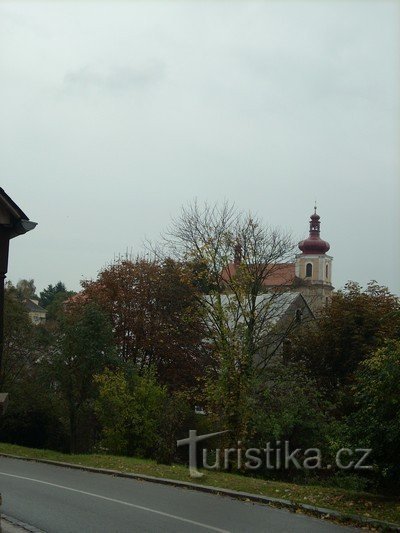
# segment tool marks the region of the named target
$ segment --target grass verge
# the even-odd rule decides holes
[[[335,510],[347,515],[354,514],[368,518],[400,524],[400,498],[393,499],[372,493],[351,491],[338,488],[314,485],[304,485],[259,479],[236,474],[212,471],[207,471],[204,477],[199,480],[195,480],[195,484],[206,485],[289,500],[296,502]],[[0,443],[0,453],[11,454],[27,458],[45,459],[73,463],[79,465],[110,469],[163,478],[193,482],[188,473],[188,469],[181,465],[162,465],[150,460],[132,457],[126,457],[90,454],[86,455],[71,455],[49,450],[35,449],[4,443]]]

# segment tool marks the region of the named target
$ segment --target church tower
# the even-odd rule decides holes
[[[295,268],[295,276],[300,280],[301,286],[299,291],[303,294],[312,309],[316,312],[330,301],[333,289],[332,282],[332,257],[326,254],[330,248],[329,242],[320,239],[320,216],[317,214],[315,205],[314,212],[310,217],[310,222],[309,237],[298,244],[301,253],[296,255]]]

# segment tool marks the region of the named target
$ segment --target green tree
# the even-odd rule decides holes
[[[342,291],[338,291],[333,297],[330,305],[326,307],[322,316],[318,321],[298,331],[292,339],[291,346],[287,355],[303,364],[310,369],[321,385],[331,391],[339,391],[344,386],[352,384],[359,364],[388,339],[397,337],[400,329],[399,299],[385,287],[380,286],[372,280],[364,291],[358,283],[349,282]]]
[[[19,280],[16,286],[17,293],[20,300],[31,299],[38,299],[37,295],[36,294],[36,287],[33,279],[28,280],[24,279],[20,279],[22,280]]]
[[[324,435],[327,431],[329,404],[323,397],[311,375],[297,364],[284,364],[277,361],[274,366],[270,368],[267,379],[260,385],[252,420],[254,427],[253,438],[260,443],[278,440],[289,440],[292,446],[306,448],[313,446],[324,447]]]
[[[102,372],[107,365],[112,364],[114,357],[114,343],[111,325],[103,312],[94,303],[84,304],[71,304],[61,319],[59,337],[53,354],[49,359],[49,371],[55,386],[63,403],[69,421],[70,452],[74,454],[77,450],[77,431],[80,416],[93,403],[96,393],[94,376]]]
[[[68,452],[68,434],[63,419],[63,406],[54,390],[42,363],[38,361],[18,374],[18,378],[9,388],[5,389],[10,395],[10,400],[6,413],[0,417],[0,430],[1,440],[7,442],[35,448],[57,449],[64,452]]]
[[[157,447],[155,453],[155,458],[159,463],[170,464],[176,459],[178,450],[177,451],[176,441],[187,436],[189,430],[197,428],[199,424],[192,405],[192,395],[190,391],[185,391],[179,390],[165,396],[163,404],[161,407],[161,414],[159,422],[158,432]]]
[[[167,397],[166,389],[157,383],[154,372],[150,369],[140,376],[135,372],[129,372],[119,369],[114,372],[107,370],[95,378],[99,388],[99,394],[96,404],[96,414],[102,426],[102,437],[101,446],[113,453],[120,454],[151,456],[155,453],[159,440],[158,430],[162,414],[162,409]]]
[[[114,372],[106,368],[104,372],[96,376],[96,382],[99,388],[99,394],[95,404],[95,411],[101,425],[102,437],[100,443],[100,447],[111,453],[119,455],[123,455],[128,453],[128,425],[131,418],[131,414],[133,399],[124,371],[120,369]]]
[[[350,417],[349,424],[354,444],[358,447],[368,447],[373,450],[371,458],[377,467],[382,482],[385,486],[400,488],[400,466],[399,462],[400,452],[400,340],[390,340],[381,348],[376,351],[360,365],[356,375],[356,383],[353,390],[355,397],[357,412]]]
[[[57,320],[63,311],[63,303],[76,293],[73,291],[68,291],[64,283],[60,281],[54,285],[50,284],[40,293],[40,305],[47,310],[47,320]]]
[[[2,440],[27,446],[64,449],[63,444],[65,437],[61,416],[60,405],[42,364],[51,348],[51,343],[46,342],[47,336],[45,329],[41,326],[33,326],[23,303],[19,300],[17,289],[8,282],[5,292],[4,351],[3,382],[0,386],[1,390],[6,390],[11,397],[7,411],[0,419],[0,432]]]
[[[55,296],[59,293],[63,293],[67,292],[66,286],[63,282],[59,281],[54,286],[50,284],[44,289],[40,293],[40,304],[43,308],[47,309],[48,305],[54,300]]]
[[[2,372],[0,378],[1,388],[8,391],[33,364],[37,355],[35,351],[35,340],[34,329],[26,309],[19,299],[19,295],[18,290],[8,283],[5,292],[4,341],[4,348]]]
[[[63,292],[57,292],[54,297],[51,301],[47,306],[47,316],[46,314],[47,321],[59,320],[62,316],[64,312],[64,305],[70,298],[76,294],[75,292],[71,291],[67,291]]]
[[[215,353],[215,357],[218,362],[218,371],[209,371],[205,382],[204,395],[204,403],[209,416],[209,420],[213,427],[226,429],[230,431],[222,439],[223,447],[228,448],[239,440],[245,443],[249,441],[251,430],[250,426],[252,415],[254,411],[254,400],[255,392],[259,383],[256,379],[255,371],[247,360],[249,356],[243,348],[242,343],[232,340],[230,347],[223,352],[219,351]]]

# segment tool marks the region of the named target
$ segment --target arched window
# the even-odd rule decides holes
[[[326,265],[326,278],[328,278],[329,272],[329,267],[327,263]]]
[[[312,277],[312,271],[313,267],[311,263],[307,263],[306,268],[306,277]]]

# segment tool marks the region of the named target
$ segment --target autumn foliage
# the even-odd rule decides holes
[[[187,278],[185,268],[173,260],[155,261],[122,259],[114,262],[100,272],[96,280],[84,282],[81,298],[97,302],[110,318],[113,328],[120,358],[125,362],[131,362],[141,371],[151,367],[155,367],[160,382],[171,388],[195,385],[197,377],[201,376],[206,357],[206,353],[202,344],[203,334],[199,318],[200,310],[198,306],[194,286]]]
[[[330,389],[336,389],[347,384],[351,384],[360,363],[374,351],[384,345],[385,339],[398,338],[400,331],[399,299],[386,288],[373,281],[364,289],[356,282],[350,282],[333,296],[331,304],[325,308],[321,318],[316,322],[298,332],[292,340],[290,352],[291,357],[303,363],[318,379],[321,385]]]

